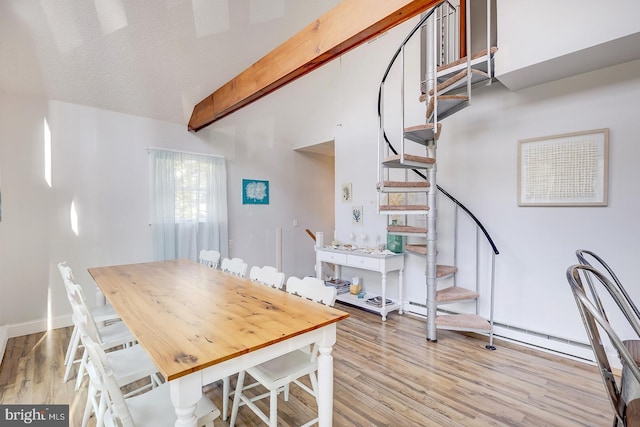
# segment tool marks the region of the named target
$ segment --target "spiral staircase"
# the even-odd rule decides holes
[[[470,105],[473,87],[492,84],[493,78],[493,56],[497,49],[491,45],[491,0],[487,0],[485,6],[486,30],[486,46],[472,54],[463,54],[471,51],[471,0],[463,4],[445,1],[424,14],[394,55],[381,83],[379,95],[378,182],[378,212],[388,217],[387,234],[403,236],[406,242],[404,249],[407,254],[424,260],[425,267],[427,340],[437,342],[437,330],[455,330],[486,334],[489,338],[488,350],[493,348],[493,302],[495,267],[495,257],[499,252],[485,228],[471,211],[450,195],[437,184],[437,145],[446,131],[443,120]],[[458,269],[455,265],[443,265],[438,262],[437,210],[438,194],[443,195],[456,205],[456,216],[461,209],[473,221],[492,251],[489,286],[481,286],[477,278],[475,285],[462,285],[453,280],[453,285],[441,286],[445,278],[455,277]],[[418,36],[421,59],[420,87],[415,87],[415,95],[425,116],[423,123],[406,123],[411,115],[409,110],[416,102],[406,102],[411,97],[412,89],[405,89],[405,84],[416,71],[405,71],[405,55],[414,54]],[[483,298],[489,313],[484,316],[479,314],[479,303]],[[396,80],[390,85],[390,75]],[[459,36],[462,27],[464,37]]]

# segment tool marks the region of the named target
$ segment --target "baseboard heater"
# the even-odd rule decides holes
[[[573,358],[588,362],[593,362],[594,358],[591,346],[587,343],[572,340],[504,323],[493,321],[494,337],[499,338],[522,345],[535,348],[562,356]],[[408,300],[408,308],[407,312],[426,319],[426,305]],[[442,309],[438,309],[438,313],[447,314],[465,314],[465,313]]]

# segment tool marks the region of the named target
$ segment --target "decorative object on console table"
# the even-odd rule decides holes
[[[382,307],[382,301],[383,301],[382,297],[378,296],[370,298],[369,297],[366,301],[367,304],[380,308]],[[387,298],[385,303],[386,305],[390,305],[394,302],[393,301]]]
[[[361,278],[357,276],[352,278],[351,284],[349,290],[350,294],[355,295],[357,295],[362,291]]]
[[[387,234],[387,249],[392,252],[397,253],[402,253],[404,248],[404,236],[397,235],[391,234]],[[392,225],[397,225],[397,220],[392,220]]]
[[[350,282],[346,280],[336,279],[330,279],[332,280],[327,280],[325,281],[325,285],[334,287],[336,288],[336,292],[338,295],[346,293],[350,291],[350,287],[351,283]]]

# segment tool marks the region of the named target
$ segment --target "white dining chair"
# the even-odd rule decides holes
[[[141,346],[135,345],[123,349],[110,351],[105,356],[109,361],[113,371],[113,375],[120,388],[143,379],[148,379],[148,382],[138,387],[133,388],[125,397],[154,388],[162,383],[156,366]],[[86,427],[92,412],[96,418],[96,427],[102,427],[104,423],[104,415],[108,402],[106,391],[103,387],[101,382],[97,380],[95,369],[91,359],[87,357],[86,369],[89,376],[89,383],[86,402],[82,422],[82,427]],[[94,342],[100,342],[98,329],[91,316],[83,305],[73,305],[74,321],[78,327],[80,337],[86,347],[85,337],[89,337]]]
[[[227,273],[235,275],[243,278],[247,275],[248,265],[240,258],[234,258],[230,259],[225,257],[221,262],[221,270]],[[230,390],[230,377],[223,378],[223,402],[222,419],[226,421],[228,417],[228,404],[230,397],[232,394]]]
[[[114,374],[114,369],[101,345],[88,336],[84,336],[85,345],[89,353],[91,362],[95,370],[94,378],[106,392],[108,400],[107,409],[104,414],[104,424],[108,427],[153,427],[174,425],[176,418],[174,407],[171,400],[169,384],[165,383],[144,393],[126,399]],[[214,427],[213,421],[220,416],[220,412],[210,399],[203,394],[196,406],[195,414],[197,419],[197,426],[208,427]]]
[[[110,305],[107,309],[102,309],[101,306],[96,309],[92,309],[87,305],[86,300],[82,286],[75,282],[70,268],[61,262],[58,266],[65,285],[66,294],[73,311],[74,304],[78,304],[84,306],[91,315],[93,322],[118,321],[98,328],[104,340],[103,342],[107,349],[122,345],[127,346],[135,341],[131,333],[121,320]],[[77,324],[74,322],[72,334],[65,357],[66,368],[63,378],[63,382],[68,382],[73,364],[79,364],[75,387],[77,391],[80,387],[85,373],[87,352],[85,350],[79,359],[75,359],[78,350],[81,346],[81,342]],[[96,312],[97,317],[93,316]]]
[[[64,363],[65,367],[65,372],[63,378],[63,382],[67,382],[69,378],[73,363],[80,363],[80,359],[74,359],[80,342],[77,326],[74,324],[68,346],[65,355]],[[88,308],[92,316],[99,325],[105,322],[120,320],[120,318],[111,305],[106,304],[93,307]],[[68,298],[70,289],[75,285],[75,279],[71,269],[65,261],[58,264],[58,269],[63,281]],[[82,298],[86,300],[81,287],[80,289]]]
[[[117,322],[101,327],[97,327],[99,342],[105,349],[109,349],[117,347],[127,347],[135,343],[135,339],[130,331],[123,322]],[[73,283],[68,288],[67,295],[73,311],[77,310],[77,306],[82,306],[87,313],[91,313],[86,303],[82,292],[82,288],[79,284]],[[75,389],[79,390],[86,371],[88,354],[85,348],[79,362],[79,366],[76,380]],[[79,347],[80,336],[79,329],[76,338],[76,342],[72,343],[76,351]],[[78,323],[74,323],[74,327],[78,327]],[[65,378],[69,374],[65,371]],[[93,323],[97,322],[91,317]],[[67,368],[66,371],[70,368],[71,363]]]
[[[224,258],[221,263],[221,270],[228,273],[241,277],[245,277],[247,273],[248,267],[247,263],[246,263],[240,258],[234,258],[230,259],[228,258]]]
[[[318,349],[314,344],[311,349],[307,346],[253,367],[239,373],[236,388],[233,394],[233,402],[230,426],[234,426],[240,406],[247,406],[264,422],[272,427],[277,427],[277,401],[279,393],[284,392],[284,400],[287,401],[289,397],[289,385],[293,382],[315,398],[317,403],[317,379],[316,374]],[[332,306],[336,299],[336,288],[325,285],[323,280],[312,277],[301,278],[291,277],[287,280],[286,291],[325,305]],[[270,400],[269,417],[254,403],[268,396]],[[268,392],[253,396],[246,395],[244,391],[259,386],[266,388]],[[244,380],[247,373],[256,381],[245,386]],[[298,380],[305,376],[309,376],[311,388]],[[311,425],[317,422],[317,418],[304,425]]]
[[[202,249],[199,254],[199,263],[208,266],[212,268],[217,269],[221,258],[221,252],[214,250],[208,250]]]
[[[257,267],[259,266],[253,266],[250,271],[249,276],[250,280],[258,282],[277,289],[282,289],[284,285],[285,277],[284,273],[278,271],[275,267],[269,266]]]

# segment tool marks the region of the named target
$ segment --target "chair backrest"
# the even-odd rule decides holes
[[[67,262],[62,262],[58,264],[58,269],[63,280],[63,282],[68,292],[68,288],[72,283],[76,282],[75,281],[71,268],[65,263]]]
[[[67,291],[67,295],[70,299],[75,293],[82,299],[82,303],[88,306],[86,302],[86,298],[83,287],[77,283],[70,267],[66,265],[66,261],[58,264],[58,268],[63,280]]]
[[[326,286],[323,280],[314,277],[308,276],[301,279],[294,276],[288,278],[286,286],[286,291],[300,296],[313,301],[322,303],[328,306],[333,306],[335,302],[337,294],[336,288],[331,286]]]
[[[262,267],[257,266],[253,266],[250,270],[249,275],[249,279],[253,281],[258,281],[259,283],[262,275]]]
[[[624,425],[626,401],[621,388],[616,382],[616,378],[613,372],[599,330],[605,331],[611,343],[614,347],[623,365],[625,382],[640,385],[640,371],[628,349],[616,333],[607,319],[601,306],[597,305],[594,300],[599,299],[594,285],[600,284],[610,295],[629,321],[640,340],[640,326],[624,297],[614,284],[600,271],[589,265],[575,265],[568,268],[566,274],[592,348],[612,407],[621,425]],[[584,283],[591,279],[590,291],[591,299],[586,293]]]
[[[278,271],[275,267],[269,266],[260,267],[256,266],[253,266],[250,271],[250,275],[249,276],[250,280],[258,282],[277,289],[282,289],[285,279],[284,273]]]
[[[65,285],[67,297],[72,309],[72,320],[75,326],[79,328],[82,323],[85,329],[91,333],[92,338],[98,342],[103,342],[100,332],[87,304],[82,286],[75,282],[71,269],[64,262],[57,264]]]
[[[71,305],[73,313],[72,319],[74,323],[80,330],[82,326],[92,339],[99,343],[103,343],[103,340],[94,318],[85,302],[81,286],[76,283],[72,283],[70,287],[70,292],[68,292],[69,301]]]
[[[75,281],[71,268],[64,262],[60,262],[58,266],[59,271],[64,283],[68,299],[72,306],[72,310],[74,304],[86,305],[86,301],[83,288],[77,283]]]
[[[214,250],[206,250],[204,249],[200,251],[199,258],[199,262],[212,268],[217,268],[219,264],[221,256],[221,252]]]
[[[221,270],[237,276],[244,277],[247,275],[248,266],[242,259],[238,258],[233,258],[231,259],[227,258],[223,258],[221,265]]]
[[[590,266],[598,270],[602,273],[606,272],[612,285],[614,285],[623,298],[624,298],[634,314],[640,321],[640,311],[634,303],[611,267],[599,256],[595,253],[591,251],[583,249],[576,250],[576,255],[580,264]],[[587,285],[591,293],[595,293],[595,287],[590,274],[585,275]],[[602,312],[605,318],[608,320],[600,299],[594,294],[594,303]]]
[[[91,333],[81,324],[79,327],[82,341],[89,354],[89,363],[91,363],[94,369],[88,369],[89,375],[95,375],[98,377],[90,379],[100,384],[100,390],[105,390],[108,394],[109,406],[116,421],[118,426],[131,427],[135,427],[135,423],[130,412],[121,389],[115,377],[105,352],[98,342],[91,337]]]

